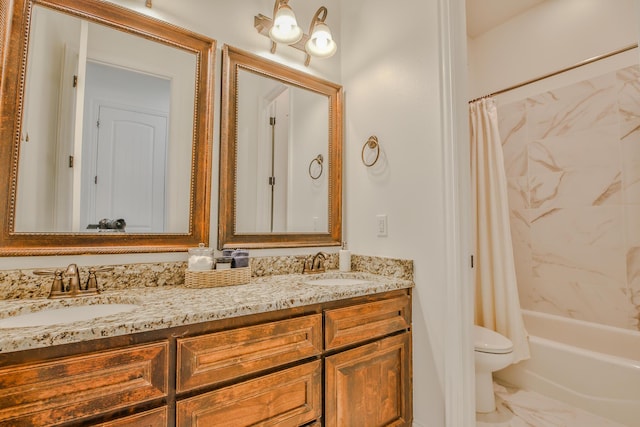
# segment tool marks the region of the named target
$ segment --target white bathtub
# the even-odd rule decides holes
[[[530,337],[531,358],[496,373],[498,380],[559,400],[601,416],[631,426],[639,426],[640,418],[640,332],[596,324],[527,310],[523,310],[524,321]]]

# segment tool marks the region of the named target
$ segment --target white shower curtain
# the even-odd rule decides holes
[[[496,108],[494,98],[484,98],[470,103],[472,207],[475,211],[475,275],[476,281],[475,294],[475,320],[476,324],[496,331],[510,339],[514,346],[514,363],[529,358],[529,346],[520,308],[517,286],[510,225],[506,178],[501,141],[499,134]]]

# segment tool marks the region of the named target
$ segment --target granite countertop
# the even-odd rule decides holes
[[[0,353],[4,353],[162,329],[278,310],[413,287],[413,281],[367,273],[342,273],[330,272],[313,275],[289,274],[252,278],[249,284],[213,288],[195,289],[182,286],[145,287],[105,291],[98,295],[56,300],[40,299],[0,301],[0,319],[21,314],[69,306],[111,303],[124,304],[136,304],[140,306],[131,311],[83,321],[45,326],[0,329]],[[364,284],[326,286],[302,283],[309,280],[336,277],[356,278],[367,280]]]

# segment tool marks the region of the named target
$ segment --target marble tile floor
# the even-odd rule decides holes
[[[534,392],[504,386],[494,382],[494,389],[496,396],[497,411],[490,414],[476,414],[476,427],[626,427],[621,424],[603,418]]]

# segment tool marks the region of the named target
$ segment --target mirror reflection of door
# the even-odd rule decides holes
[[[85,228],[98,223],[102,219],[125,219],[127,232],[163,232],[165,228],[165,178],[170,95],[170,80],[126,69],[88,61],[87,66],[85,91],[83,137],[81,204],[81,227]]]
[[[257,204],[262,208],[256,209],[256,229],[261,232],[287,232],[287,213],[289,154],[289,89],[282,84],[266,94],[259,104],[263,106],[260,113],[262,125],[258,144],[257,185]]]
[[[28,232],[95,233],[86,226],[103,218],[124,217],[127,221],[126,232],[149,233],[186,233],[189,229],[194,132],[194,113],[196,58],[193,53],[44,7],[36,4],[32,12],[20,142],[14,232]],[[164,175],[152,188],[164,188],[163,212],[155,212],[161,203],[157,191],[153,192],[153,202],[122,214],[113,211],[95,212],[96,196],[89,200],[89,186],[96,176],[97,149],[83,146],[98,137],[90,132],[95,127],[99,105],[166,117],[166,141]],[[87,85],[99,75],[107,75],[113,82],[89,100]],[[141,92],[143,88],[159,87],[159,93]],[[159,161],[154,163],[153,173],[160,171]],[[108,199],[100,195],[98,201]],[[147,216],[153,210],[153,219]],[[112,71],[95,71],[100,68]]]
[[[328,102],[325,96],[283,82],[244,70],[238,72],[237,114],[236,205],[235,232],[240,233],[256,233],[324,232],[328,231],[328,181],[324,172],[314,180],[309,175],[309,163],[320,154],[326,158],[328,154]]]

